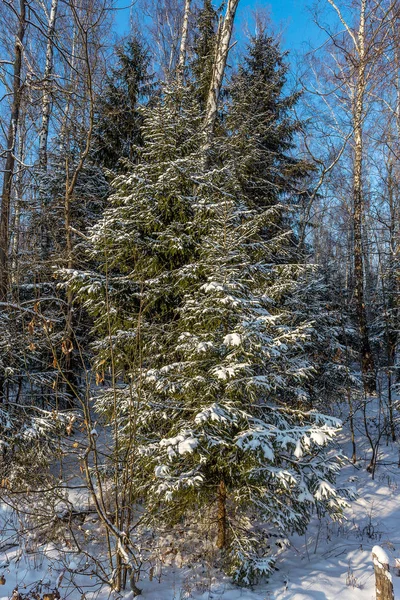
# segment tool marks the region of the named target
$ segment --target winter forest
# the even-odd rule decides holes
[[[183,600],[192,598],[206,600],[389,600],[400,599],[400,260],[400,1],[392,0],[305,0],[301,51],[288,46],[284,26],[266,3],[235,0],[60,0],[0,0],[0,600]],[[281,14],[289,21],[293,2],[280,2]],[[121,10],[126,17],[124,35],[117,25]]]

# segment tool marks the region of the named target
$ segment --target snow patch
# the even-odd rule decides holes
[[[211,282],[204,284],[201,288],[202,290],[206,292],[215,291],[223,291],[224,289],[223,285],[217,282],[212,282],[211,280]]]
[[[379,563],[377,564],[384,565],[389,565],[390,561],[389,557],[385,550],[381,547],[377,545],[375,545],[372,549],[372,553],[374,561],[374,564]]]
[[[193,438],[188,438],[178,444],[178,451],[180,455],[183,455],[187,453],[192,453],[194,450],[198,445],[198,439],[191,437]]]
[[[228,346],[240,346],[242,340],[240,335],[236,333],[232,333],[225,336],[223,343]]]
[[[233,417],[229,417],[226,411],[216,403],[213,404],[205,408],[196,415],[194,420],[196,424],[198,424],[209,421],[218,422],[229,422],[235,419]]]

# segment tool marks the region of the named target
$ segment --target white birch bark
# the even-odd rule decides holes
[[[184,17],[183,16],[182,31],[181,36],[179,57],[178,66],[178,84],[183,82],[184,71],[186,60],[187,43],[188,35],[188,30],[191,0],[185,0]]]
[[[361,345],[361,363],[365,384],[368,392],[374,392],[376,388],[374,370],[374,363],[369,340],[365,303],[365,286],[363,241],[364,204],[362,179],[363,173],[363,129],[366,87],[366,63],[365,38],[366,0],[361,0],[360,9],[360,19],[357,37],[358,67],[356,75],[355,94],[353,114],[354,148],[353,171],[353,216],[354,238],[354,267],[356,307]]]
[[[39,134],[39,139],[38,160],[40,177],[42,178],[47,170],[48,156],[48,137],[51,112],[52,92],[52,85],[51,81],[53,70],[54,38],[56,17],[58,5],[58,0],[52,0],[49,14],[47,30],[47,39],[45,65],[43,76],[43,93],[41,111],[42,115],[41,126]],[[42,259],[47,260],[49,248],[50,243],[49,236],[47,215],[48,203],[47,199],[42,197],[41,202],[41,252]]]
[[[364,149],[363,145],[364,125],[366,110],[367,87],[369,74],[366,69],[371,67],[373,58],[367,53],[373,43],[367,33],[367,20],[371,21],[371,16],[367,14],[367,0],[358,0],[359,14],[359,20],[357,28],[353,28],[345,19],[343,12],[336,0],[326,0],[335,11],[351,42],[352,50],[346,51],[346,56],[351,57],[354,62],[354,70],[348,79],[351,90],[351,109],[353,149],[352,164],[353,170],[352,185],[353,207],[352,215],[353,233],[354,294],[360,341],[360,349],[361,367],[366,390],[370,393],[374,392],[376,387],[373,357],[370,344],[365,302],[365,266],[367,258],[364,254],[364,247],[363,238],[364,232],[365,202],[363,190],[363,167]]]
[[[42,102],[42,119],[41,128],[39,136],[39,165],[40,169],[45,170],[47,169],[47,145],[49,129],[49,125],[51,112],[51,77],[53,70],[54,37],[56,16],[58,5],[58,0],[52,0],[48,23],[46,55],[45,66],[43,78],[44,84],[44,88]]]
[[[207,144],[210,143],[212,136],[218,109],[218,103],[220,94],[228,56],[235,15],[240,0],[228,0],[228,2],[220,37],[216,53],[212,78],[206,108],[205,125],[205,129],[207,137]]]

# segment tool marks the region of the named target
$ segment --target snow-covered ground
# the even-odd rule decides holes
[[[374,480],[366,470],[369,454],[368,445],[362,433],[361,413],[358,419],[359,435],[357,453],[359,461],[355,467],[349,463],[344,466],[340,476],[341,482],[356,487],[359,497],[352,502],[346,513],[346,520],[340,523],[315,519],[305,536],[291,536],[291,546],[282,553],[277,562],[277,570],[267,583],[250,590],[237,588],[221,577],[216,582],[205,569],[180,568],[177,564],[163,567],[162,572],[151,581],[145,580],[140,582],[143,600],[183,600],[187,598],[206,600],[307,600],[371,600],[375,598],[373,567],[371,556],[372,547],[378,544],[388,553],[392,566],[400,555],[400,488],[399,445],[382,439],[380,447],[379,463]],[[18,540],[12,533],[16,518],[5,504],[0,507],[0,578],[4,574],[5,584],[0,586],[0,600],[9,600],[16,585],[23,599],[35,598],[31,595],[24,596],[33,585],[42,582],[41,593],[52,590],[63,573],[60,586],[61,598],[76,600],[86,599],[131,598],[132,593],[112,594],[96,582],[79,574],[79,566],[66,548],[61,560],[49,544],[38,552],[29,553],[29,543],[18,544]],[[350,456],[349,434],[346,425],[337,444]],[[400,581],[395,568],[392,568],[396,599],[400,599]]]

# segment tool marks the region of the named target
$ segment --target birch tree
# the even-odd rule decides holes
[[[366,0],[361,0],[358,30],[355,35],[351,32],[350,28],[346,27],[354,44],[354,48],[356,57],[355,82],[353,105],[354,158],[353,165],[353,202],[354,270],[356,306],[361,345],[361,365],[363,374],[365,378],[367,390],[372,392],[376,389],[373,358],[371,350],[368,332],[364,292],[365,285],[364,276],[362,237],[364,215],[363,180],[363,124],[365,116],[366,72],[366,16],[367,4]],[[331,2],[335,9],[341,14],[337,6]]]
[[[0,301],[4,302],[7,297],[9,275],[10,215],[14,173],[17,136],[23,90],[23,44],[27,26],[26,15],[27,7],[26,0],[19,0],[19,6],[17,10],[15,7],[16,24],[17,30],[15,36],[12,80],[11,99],[11,107],[9,117],[8,131],[6,137],[5,163],[1,199],[0,228]]]
[[[47,38],[45,64],[43,75],[43,91],[41,115],[41,126],[39,134],[39,151],[38,149],[39,169],[47,170],[47,147],[48,139],[52,97],[52,76],[54,64],[54,39],[56,20],[58,5],[58,0],[52,0],[51,3],[47,31]]]
[[[216,53],[213,66],[212,78],[207,100],[204,129],[205,129],[208,145],[211,141],[218,110],[218,104],[229,51],[235,16],[239,4],[239,0],[228,0],[226,11],[218,39]]]
[[[184,14],[183,17],[181,38],[180,45],[179,57],[178,68],[178,82],[181,82],[183,78],[186,59],[188,36],[189,20],[190,12],[191,0],[185,0]]]
[[[384,0],[360,0],[355,3],[336,2],[335,0],[326,0],[318,5],[323,9],[329,8],[339,26],[334,30],[321,26],[328,34],[328,40],[324,47],[325,54],[320,56],[322,65],[319,71],[314,70],[313,93],[319,97],[318,103],[324,113],[328,113],[331,124],[325,135],[334,135],[341,140],[341,147],[331,161],[336,173],[347,161],[352,175],[344,181],[349,197],[347,201],[351,215],[351,223],[352,285],[359,337],[359,348],[361,368],[365,387],[368,392],[374,392],[376,388],[376,373],[370,340],[368,322],[366,288],[366,246],[367,234],[365,226],[367,172],[365,168],[366,151],[365,142],[367,131],[366,127],[375,99],[374,95],[382,76],[382,55],[389,42],[390,24],[389,17],[395,3]],[[343,186],[337,189],[337,196],[342,195]]]
[[[41,124],[39,134],[38,165],[38,173],[40,184],[47,172],[48,160],[48,141],[52,102],[54,91],[54,87],[52,77],[54,65],[54,39],[56,23],[56,18],[58,6],[58,0],[52,0],[51,3],[47,27],[47,39],[46,46],[45,63],[43,75],[43,91],[41,107]],[[41,223],[41,233],[40,237],[41,251],[41,258],[46,260],[48,256],[49,246],[49,240],[48,229],[49,225],[46,213],[48,209],[48,205],[46,197],[40,200],[42,200],[40,209],[42,213],[40,221]]]

